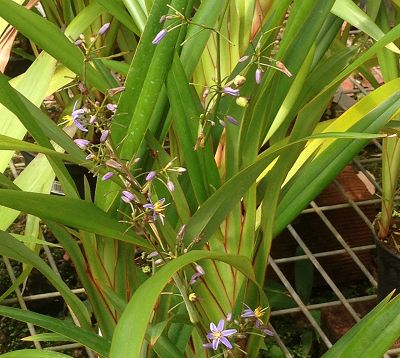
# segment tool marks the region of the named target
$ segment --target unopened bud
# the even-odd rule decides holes
[[[248,106],[249,102],[249,100],[245,97],[239,97],[237,98],[236,99],[236,104],[239,106],[244,108]]]
[[[246,82],[246,78],[245,77],[241,75],[237,75],[234,79],[234,84],[238,87],[242,85]]]

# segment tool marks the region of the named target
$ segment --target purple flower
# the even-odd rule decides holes
[[[156,251],[151,252],[147,257],[150,258],[148,259],[153,258],[159,255],[160,254]]]
[[[249,306],[245,305],[247,308],[242,312],[241,317],[245,318],[256,317],[256,314]]]
[[[220,125],[225,128],[226,126],[226,125],[225,121],[221,120],[219,120]]]
[[[83,42],[79,37],[74,43],[76,46],[80,46]]]
[[[232,313],[228,313],[226,316],[226,318],[227,322],[231,322],[232,320]]]
[[[239,122],[233,117],[229,115],[226,115],[227,120],[231,123],[237,126],[238,124],[239,126]]]
[[[156,176],[156,171],[150,171],[147,175],[145,179],[146,181],[150,181],[154,179]]]
[[[90,116],[89,122],[90,124],[94,124],[95,123],[97,118],[96,115],[91,115],[93,116]]]
[[[231,87],[224,87],[223,90],[224,93],[232,96],[238,97],[240,95],[239,90],[240,89],[234,89]]]
[[[85,139],[75,139],[74,142],[77,146],[83,150],[86,150],[88,145],[90,144],[90,141]]]
[[[158,219],[158,217],[163,225],[164,223],[164,210],[167,205],[163,205],[165,201],[165,198],[162,198],[155,203],[150,202],[146,204],[143,205],[143,209],[144,208],[152,213],[152,218],[154,223]]]
[[[98,32],[98,35],[102,35],[107,31],[110,26],[110,23],[106,23],[102,25]]]
[[[155,37],[152,42],[153,45],[157,44],[167,35],[168,31],[166,29],[162,29]]]
[[[83,108],[77,109],[76,108],[78,101],[75,101],[71,115],[67,115],[63,117],[66,119],[67,125],[68,126],[74,125],[79,129],[82,131],[86,132],[88,131],[79,120],[79,117],[83,115],[85,112],[85,110]]]
[[[257,68],[255,72],[255,79],[257,84],[260,84],[262,80],[262,74],[263,74],[261,69],[259,68]]]
[[[232,349],[232,345],[226,337],[230,336],[238,332],[237,331],[236,329],[230,329],[224,330],[224,326],[225,322],[222,318],[218,324],[218,326],[211,322],[210,325],[210,330],[211,332],[207,334],[207,338],[213,342],[202,345],[206,348],[211,348],[215,350],[217,350],[220,343],[221,343],[227,347],[228,349]]]
[[[126,190],[124,190],[123,192],[122,190],[122,194],[121,198],[124,202],[129,203],[134,200],[136,199],[135,195],[130,192]]]
[[[106,181],[113,177],[114,173],[112,172],[107,172],[107,173],[103,175],[102,180],[102,181]]]
[[[263,322],[261,319],[267,309],[267,307],[265,308],[258,307],[254,310],[251,309],[248,305],[244,304],[247,308],[242,312],[241,317],[246,318],[252,318],[256,320],[256,327],[258,321],[262,326]]]
[[[245,61],[250,57],[246,55],[244,56],[239,59],[239,63],[245,62]]]

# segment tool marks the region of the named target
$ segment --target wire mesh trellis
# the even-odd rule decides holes
[[[309,207],[302,212],[301,216],[305,221],[310,214],[317,217],[330,235],[328,240],[334,240],[335,245],[327,245],[328,249],[315,249],[316,242],[310,245],[310,239],[293,223],[287,227],[286,233],[301,250],[301,254],[283,255],[275,255],[273,251],[269,259],[270,266],[269,270],[280,281],[296,305],[290,308],[276,309],[272,306],[271,318],[272,322],[280,317],[301,317],[314,330],[319,337],[320,344],[327,350],[335,343],[330,336],[329,329],[316,319],[311,311],[341,307],[346,311],[354,324],[360,320],[360,316],[354,305],[369,303],[370,305],[376,303],[377,297],[374,293],[348,298],[341,290],[337,274],[332,275],[324,263],[340,258],[347,257],[346,267],[349,267],[349,259],[356,269],[359,275],[373,290],[377,285],[371,266],[364,263],[360,256],[372,255],[375,245],[367,239],[364,245],[354,245],[349,242],[348,237],[340,232],[330,218],[332,213],[340,211],[344,209],[351,210],[359,222],[357,227],[364,226],[364,232],[371,232],[373,227],[371,213],[371,208],[375,213],[375,208],[379,204],[380,186],[372,175],[365,168],[380,162],[380,157],[373,158],[355,158],[352,163],[353,167],[362,172],[364,176],[376,190],[376,196],[358,201],[353,198],[339,180],[335,180],[333,184],[342,198],[342,202],[328,205],[320,204],[318,200],[311,202]],[[293,263],[307,261],[313,265],[315,271],[318,275],[318,285],[332,291],[334,298],[316,303],[303,301],[296,289],[293,278],[293,273],[288,273],[284,266]],[[58,292],[53,292],[25,295],[19,290],[16,290],[16,297],[3,300],[2,304],[10,305],[19,304],[22,309],[27,309],[26,304],[34,301],[47,300],[61,296]],[[286,346],[284,334],[270,322],[269,327],[274,333],[273,339],[288,358],[294,356],[291,352],[291,347]],[[63,344],[45,348],[58,351],[79,348],[80,344]],[[46,246],[44,253],[50,265],[54,271],[59,272],[50,251]],[[16,281],[12,267],[7,258],[2,257],[12,282]],[[10,171],[14,176],[18,175],[21,164],[10,162]],[[400,353],[400,349],[396,348],[388,351],[383,357],[388,358]],[[33,336],[36,332],[34,326],[28,325],[29,333]],[[85,289],[80,288],[71,290],[77,294],[83,294]],[[34,342],[35,348],[41,348],[40,342]],[[280,246],[278,238],[272,246]],[[374,141],[376,148],[380,150],[379,142]],[[56,183],[53,189],[60,194]],[[93,357],[92,353],[86,350],[88,357]]]

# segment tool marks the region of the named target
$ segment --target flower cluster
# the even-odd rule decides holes
[[[224,329],[225,325],[225,319],[221,319],[216,326],[212,321],[210,324],[210,331],[207,335],[208,342],[203,344],[203,348],[209,348],[215,350],[219,348],[220,344],[226,349],[232,349],[233,345],[229,339],[242,338],[247,334],[253,334],[252,329],[256,329],[256,331],[263,333],[261,334],[272,336],[274,333],[267,328],[262,320],[267,308],[258,307],[254,310],[245,304],[245,308],[237,320],[232,321],[232,314],[228,312],[226,319],[228,325],[234,324],[236,328]]]
[[[267,68],[273,68],[285,74],[287,76],[291,78],[292,74],[281,61],[275,59],[271,57],[263,55],[263,51],[261,48],[261,37],[257,45],[255,51],[252,55],[245,55],[239,59],[239,63],[243,63],[250,60],[246,67],[252,64],[256,64],[255,76],[255,80],[257,84],[261,84],[264,73]],[[269,45],[274,45],[277,43],[273,42],[273,43]]]

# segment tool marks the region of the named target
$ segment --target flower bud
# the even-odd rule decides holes
[[[107,139],[109,135],[110,130],[109,132],[109,130],[104,130],[101,135],[100,140],[101,143],[104,143]]]
[[[113,177],[114,173],[112,172],[107,172],[107,173],[103,175],[102,180],[102,181],[106,181]]]
[[[85,139],[75,139],[74,142],[80,149],[85,150],[86,150],[88,146],[90,143],[90,141]]]
[[[119,93],[124,91],[125,89],[125,87],[123,86],[118,87],[112,88],[108,90],[108,94],[111,96],[113,96]]]
[[[173,192],[175,188],[173,182],[169,180],[168,180],[166,185],[167,185],[168,190],[172,193]]]
[[[107,31],[110,26],[110,23],[106,23],[102,25],[98,32],[98,35],[102,35]]]
[[[263,73],[261,69],[259,68],[257,68],[255,72],[255,79],[257,84],[260,84],[262,80],[262,75]]]
[[[237,125],[235,126],[239,125],[239,122],[233,117],[229,115],[226,116],[226,117],[228,121],[234,125]]]
[[[110,167],[115,169],[119,169],[123,166],[122,165],[113,159],[108,159],[110,160],[107,160],[105,164]]]
[[[116,111],[117,107],[117,105],[110,103],[109,102],[106,106],[107,109],[114,113]]]
[[[238,89],[234,89],[228,86],[229,87],[224,87],[223,89],[223,93],[236,97],[238,97],[240,94]]]
[[[246,78],[245,77],[241,75],[237,75],[234,79],[233,81],[236,86],[238,87],[242,85],[246,82]]]
[[[289,77],[292,77],[292,74],[286,67],[282,62],[278,61],[276,63],[277,68],[282,72]]]
[[[150,181],[154,179],[156,176],[156,171],[150,171],[147,175],[145,179],[146,181]]]
[[[122,194],[121,198],[124,202],[128,203],[136,199],[135,195],[130,192],[126,190],[124,190],[123,192],[122,190]]]
[[[157,44],[167,35],[168,31],[166,29],[162,29],[155,37],[152,42],[153,45]]]
[[[236,99],[236,104],[239,106],[244,108],[248,106],[249,102],[247,98],[245,97],[239,97],[237,98]]]

